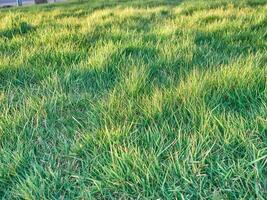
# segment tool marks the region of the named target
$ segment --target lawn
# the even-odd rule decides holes
[[[267,0],[203,0],[173,1],[169,0],[131,1],[96,1],[90,0],[17,8],[0,9],[0,198],[5,199],[159,199],[266,199],[267,193]]]

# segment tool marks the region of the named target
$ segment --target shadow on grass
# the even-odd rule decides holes
[[[29,33],[34,31],[35,29],[35,27],[34,27],[30,24],[26,22],[20,22],[19,24],[11,26],[13,27],[5,30],[0,31],[0,37],[7,38],[7,39],[11,39],[16,36],[19,35],[25,35]]]
[[[85,68],[79,68],[80,64],[87,57],[79,56],[82,54],[76,53],[55,53],[50,52],[49,54],[36,54],[29,58],[26,63],[26,66],[14,67],[10,66],[0,69],[0,90],[4,90],[9,86],[17,88],[38,87],[42,87],[43,82],[49,78],[56,74],[58,77],[61,85],[65,92],[72,92],[76,91],[85,92],[89,92],[95,95],[107,92],[110,88],[114,87],[115,83],[118,78],[119,74],[119,69],[113,66],[118,65],[119,61],[118,53],[114,53],[106,60],[111,60],[106,63],[101,69]],[[117,61],[117,63],[113,61]]]
[[[26,88],[27,86],[34,85],[38,84],[41,80],[45,79],[51,73],[43,72],[45,71],[40,72],[39,70],[35,70],[29,67],[22,67],[24,66],[19,67],[15,67],[9,66],[10,67],[6,67],[0,70],[0,89],[3,90],[9,86],[22,88]]]

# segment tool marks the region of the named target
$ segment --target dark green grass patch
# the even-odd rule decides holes
[[[266,0],[210,1],[164,1],[160,0],[146,1],[74,1],[54,4],[17,8],[0,9],[0,199],[265,199],[267,195],[267,59],[266,20]]]

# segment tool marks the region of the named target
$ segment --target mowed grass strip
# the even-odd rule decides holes
[[[0,198],[6,199],[265,199],[267,195],[267,14],[267,2],[263,0],[171,1],[86,1],[7,9],[0,9]]]

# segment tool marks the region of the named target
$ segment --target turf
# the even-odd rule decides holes
[[[0,9],[0,198],[5,199],[215,199],[266,199],[267,193],[267,1],[263,0],[203,1],[112,1],[84,1],[28,7]]]

